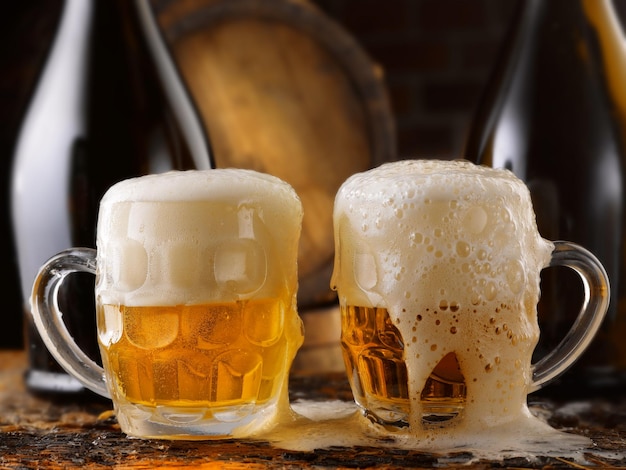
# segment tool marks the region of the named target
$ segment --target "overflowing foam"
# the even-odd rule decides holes
[[[336,254],[332,285],[337,289],[341,305],[385,308],[403,338],[411,412],[409,419],[410,433],[425,433],[420,394],[430,374],[445,355],[455,353],[466,384],[467,393],[464,411],[448,427],[478,432],[528,417],[526,398],[532,383],[531,355],[539,336],[536,308],[539,296],[540,270],[549,264],[553,244],[539,237],[528,188],[509,171],[477,166],[465,161],[414,161],[391,162],[369,171],[354,175],[345,182],[337,194],[334,211]]]
[[[394,431],[370,422],[353,402],[293,402],[291,414],[281,414],[273,428],[258,435],[279,448],[306,451],[323,448],[360,446],[422,451],[436,456],[439,464],[472,462],[481,459],[501,460],[512,456],[534,460],[539,456],[555,456],[585,462],[585,452],[593,448],[591,439],[555,430],[529,411],[525,399],[531,379],[530,355],[539,335],[535,308],[539,293],[539,271],[548,264],[553,245],[539,237],[527,188],[509,172],[478,167],[466,162],[404,161],[385,165],[347,179],[337,195],[334,214],[336,255],[332,284],[337,289],[342,305],[385,308],[403,337],[411,403],[410,427]],[[420,389],[438,361],[450,351],[455,352],[467,386],[467,403],[460,416],[444,423],[426,424],[420,419]]]
[[[129,306],[195,304],[216,301],[242,300],[252,297],[272,297],[283,293],[286,284],[294,292],[297,285],[297,273],[294,268],[302,218],[301,202],[292,187],[278,178],[250,170],[236,169],[220,169],[204,171],[174,172],[125,180],[111,187],[101,201],[97,242],[101,275],[99,282],[103,302]]]
[[[312,451],[317,449],[366,447],[393,450],[401,449],[431,454],[439,465],[454,464],[466,464],[480,460],[501,461],[511,458],[523,458],[531,462],[538,461],[543,457],[556,457],[579,463],[587,463],[587,458],[601,457],[609,459],[620,458],[619,452],[600,451],[589,438],[552,428],[541,417],[540,409],[536,411],[537,415],[529,412],[519,416],[515,421],[482,429],[478,434],[455,427],[433,427],[420,433],[393,433],[378,427],[365,418],[355,404],[338,400],[321,402],[306,400],[293,402],[291,412],[279,415],[274,427],[262,431],[252,436],[269,441],[274,447],[296,451]]]

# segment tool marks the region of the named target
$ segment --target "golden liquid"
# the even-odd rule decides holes
[[[407,370],[404,360],[404,344],[400,332],[392,323],[386,309],[354,306],[342,306],[342,327],[341,340],[344,358],[355,400],[360,407],[376,422],[398,426],[407,426],[410,409]],[[463,376],[454,353],[449,353],[437,365],[426,382],[420,394],[423,410],[423,421],[430,422],[451,419],[460,413],[465,404],[466,388]]]
[[[132,403],[148,405],[215,407],[245,404],[262,404],[275,397],[283,383],[292,352],[301,340],[300,331],[295,336],[285,325],[285,304],[275,298],[203,305],[160,307],[131,307],[104,305],[99,308],[98,323],[100,340],[107,376],[115,378],[116,392]]]

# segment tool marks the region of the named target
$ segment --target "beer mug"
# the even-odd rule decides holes
[[[41,268],[34,282],[31,303],[35,323],[48,348],[62,366],[88,388],[112,399],[121,430],[131,436],[172,439],[242,437],[270,425],[283,407],[288,407],[287,384],[289,367],[304,337],[297,309],[297,256],[302,217],[301,202],[290,185],[274,177],[249,170],[216,169],[212,170],[171,172],[125,180],[112,186],[101,199],[97,228],[97,250],[76,247],[56,255]],[[88,272],[96,275],[97,332],[103,370],[76,346],[63,324],[56,294],[65,278],[75,272]]]
[[[336,253],[331,285],[338,291],[342,320],[341,340],[344,358],[355,401],[369,419],[389,429],[418,431],[435,426],[458,426],[461,422],[492,426],[508,422],[528,413],[527,394],[540,388],[566,370],[590,343],[607,310],[610,284],[601,263],[584,248],[564,241],[550,242],[539,236],[528,188],[509,171],[478,166],[466,161],[405,160],[386,164],[347,179],[336,195],[334,214]],[[540,271],[548,266],[566,266],[579,273],[586,298],[574,325],[556,349],[533,365],[531,356],[540,336],[536,308],[540,293]]]

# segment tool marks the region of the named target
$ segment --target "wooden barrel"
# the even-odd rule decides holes
[[[299,257],[299,306],[301,310],[333,302],[336,298],[329,286],[334,254],[332,211],[335,194],[342,182],[352,174],[396,158],[395,130],[381,71],[347,32],[310,3],[300,0],[153,0],[153,7],[164,36],[205,125],[216,167],[248,168],[272,174],[290,183],[300,196],[305,211]]]

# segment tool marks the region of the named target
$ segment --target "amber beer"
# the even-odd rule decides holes
[[[353,381],[358,381],[358,386],[354,387],[357,403],[367,403],[367,407],[375,412],[367,411],[368,415],[376,422],[398,426],[406,426],[410,410],[407,373],[404,357],[404,346],[401,334],[391,322],[388,311],[384,308],[341,306],[342,330],[341,339],[345,361]],[[454,352],[444,356],[428,378],[420,395],[424,409],[423,414],[426,421],[433,422],[444,421],[457,416],[462,410],[465,404],[466,392],[465,382]]]
[[[479,167],[465,161],[423,161],[393,162],[348,178],[337,194],[334,214],[336,251],[332,285],[338,291],[342,315],[342,344],[345,362],[357,404],[372,421],[388,426],[418,429],[440,421],[469,419],[475,422],[505,420],[522,412],[532,380],[531,355],[539,336],[536,309],[539,293],[539,271],[549,263],[554,244],[541,238],[537,230],[527,187],[508,171]]]
[[[285,377],[285,368],[289,352],[297,349],[300,331],[285,331],[283,323],[289,312],[289,298],[279,299],[263,299],[199,305],[164,307],[131,307],[104,305],[100,307],[98,317],[105,356],[105,367],[116,380],[117,394],[123,394],[126,401],[147,406],[186,407],[205,407],[208,413],[222,411],[230,407],[266,404],[277,397]],[[122,328],[108,328],[108,323],[122,322]],[[117,341],[110,341],[110,336],[124,332]]]

